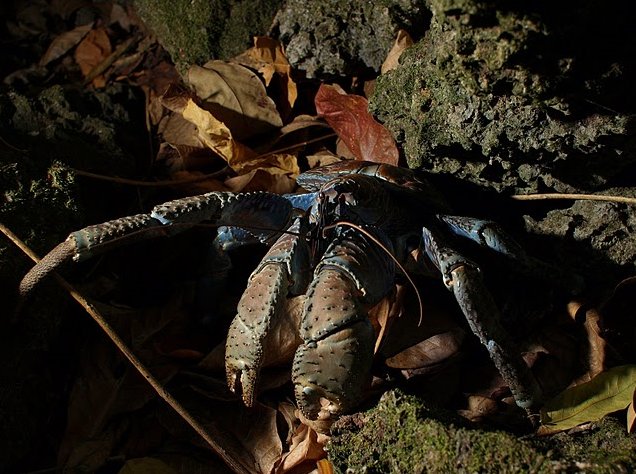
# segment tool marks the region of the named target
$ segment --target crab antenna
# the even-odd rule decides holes
[[[417,297],[419,306],[419,317],[418,326],[421,326],[423,319],[423,305],[421,296],[413,280],[410,275],[398,260],[384,244],[369,232],[360,226],[348,221],[339,221],[338,223],[327,226],[323,229],[323,232],[336,227],[339,225],[343,225],[348,226],[357,230],[363,234],[371,240],[390,257],[406,277],[413,288]]]

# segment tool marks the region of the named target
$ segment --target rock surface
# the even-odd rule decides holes
[[[632,132],[634,127],[635,95],[627,86],[634,78],[634,31],[624,19],[635,8],[624,1],[610,11],[592,2],[562,2],[558,5],[539,2],[530,6],[511,6],[506,1],[428,0],[432,15],[430,27],[423,40],[404,55],[400,67],[379,79],[370,107],[402,143],[409,166],[450,174],[501,191],[539,192],[548,189],[564,192],[596,189],[627,170],[636,162],[636,141]],[[625,12],[617,16],[617,9]]]
[[[253,36],[266,34],[283,0],[159,0],[135,0],[135,5],[144,22],[156,35],[159,41],[170,54],[178,69],[183,73],[193,64],[201,64],[213,59],[227,59],[241,53],[251,45]]]
[[[484,431],[469,427],[465,422],[449,413],[429,408],[418,398],[405,395],[398,391],[391,391],[384,394],[378,405],[367,412],[343,418],[335,425],[328,449],[330,458],[341,472],[353,473],[424,472],[473,472],[488,473],[511,472],[555,473],[564,472],[629,472],[636,467],[636,438],[623,436],[624,426],[615,420],[606,419],[587,432],[576,435],[556,435],[549,444],[536,439],[528,441],[502,431]]]
[[[320,0],[308,2],[301,0],[288,0],[277,16],[276,32],[285,45],[288,59],[294,67],[305,72],[309,78],[330,75],[357,75],[379,70],[395,39],[398,29],[403,28],[416,37],[420,36],[425,29],[429,14],[422,0],[386,0],[378,2],[372,2],[357,0],[346,2],[338,0]]]

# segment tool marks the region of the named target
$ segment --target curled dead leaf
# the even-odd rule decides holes
[[[298,96],[297,87],[291,76],[291,66],[285,55],[282,44],[277,40],[263,36],[256,36],[254,39],[254,46],[232,60],[238,63],[256,70],[262,75],[266,86],[275,86],[280,97],[279,109],[285,115],[290,112]]]
[[[588,381],[605,370],[607,352],[608,346],[606,341],[601,334],[602,317],[598,310],[594,308],[590,308],[578,301],[573,301],[568,304],[568,312],[571,318],[579,323],[582,322],[587,336],[587,364],[588,372],[580,381]]]
[[[85,77],[89,76],[92,70],[101,63],[111,54],[112,50],[111,44],[105,28],[101,27],[90,31],[82,40],[78,45],[75,51],[75,60],[79,66],[82,73]],[[105,84],[105,79],[103,75],[99,75],[93,79],[92,84],[96,87],[103,87]]]
[[[467,333],[459,326],[449,331],[432,336],[414,345],[387,359],[386,364],[390,367],[402,369],[418,369],[435,365],[442,362],[458,353]]]
[[[291,472],[300,465],[311,462],[315,463],[325,457],[324,444],[319,441],[320,436],[315,430],[304,424],[300,424],[292,434],[291,441],[288,452],[284,453],[276,467],[274,472],[277,474],[285,474]]]

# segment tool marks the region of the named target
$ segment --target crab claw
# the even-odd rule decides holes
[[[324,420],[336,418],[356,405],[362,397],[363,391],[368,382],[373,356],[374,331],[369,321],[365,319],[326,337],[321,340],[304,343],[297,349],[292,371],[292,376],[295,382],[295,393],[296,399],[303,413],[307,418]]]
[[[290,233],[282,236],[273,246],[250,277],[247,287],[239,302],[236,316],[230,326],[227,339],[225,361],[227,384],[231,391],[240,393],[246,406],[251,407],[254,402],[259,374],[267,355],[281,351],[280,342],[276,337],[276,329],[283,323],[286,299],[289,294],[296,294],[304,292],[309,276],[307,271],[309,255],[305,242],[297,237],[296,233],[300,233],[302,222],[296,221],[290,228]]]
[[[297,402],[305,417],[311,420],[327,420],[335,418],[359,404],[370,381],[375,339],[374,330],[367,316],[367,310],[388,292],[393,283],[394,270],[393,263],[386,254],[362,235],[349,229],[340,232],[326,252],[316,270],[314,279],[308,290],[300,332],[304,342],[298,349],[293,362],[292,374]],[[383,236],[376,232],[378,239]]]

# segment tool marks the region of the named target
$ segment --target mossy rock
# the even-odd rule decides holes
[[[296,68],[305,72],[308,77],[316,77],[354,75],[375,75],[379,70],[394,42],[399,29],[406,29],[412,35],[417,38],[423,34],[429,13],[422,0],[385,0],[374,2],[355,0],[344,2],[340,0],[316,0],[309,2],[302,0],[288,0],[277,17],[276,30],[279,37],[286,47],[286,54],[291,64]]]
[[[409,165],[451,175],[499,190],[534,192],[549,189],[564,192],[590,190],[604,185],[636,163],[636,140],[633,133],[636,95],[628,86],[634,80],[634,29],[623,18],[635,10],[632,2],[622,1],[610,10],[594,2],[536,2],[532,4],[512,4],[503,0],[428,0],[433,19],[424,39],[404,54],[399,67],[378,80],[370,108],[391,130],[402,145]]]
[[[564,435],[532,441],[519,439],[516,435],[501,431],[488,431],[474,428],[449,412],[428,407],[417,397],[405,395],[397,390],[385,393],[377,406],[365,413],[343,418],[334,427],[328,449],[329,457],[340,473],[437,473],[460,472],[498,473],[529,472],[536,473],[579,472],[601,473],[612,472],[631,472],[636,466],[636,437],[625,434],[624,426],[610,419],[601,423],[594,429],[578,435]]]
[[[132,136],[129,113],[132,99],[124,89],[113,89],[110,94],[52,86],[29,97],[13,90],[0,91],[0,187],[4,195],[0,205],[0,221],[41,256],[63,240],[72,231],[83,226],[87,219],[80,188],[77,184],[73,168],[116,174],[130,173],[135,167],[130,151],[138,146],[139,138]],[[0,237],[0,304],[4,327],[0,341],[0,356],[5,362],[0,370],[3,403],[0,407],[0,433],[5,441],[0,449],[0,465],[10,471],[23,471],[22,467],[45,461],[47,466],[54,464],[65,410],[64,399],[72,363],[68,358],[70,338],[78,329],[78,323],[70,318],[70,299],[54,281],[44,281],[22,308],[21,314],[15,315],[18,283],[34,263],[6,238]],[[103,200],[98,194],[93,200]]]
[[[235,56],[251,46],[253,36],[266,34],[282,0],[259,0],[255,1],[243,0],[135,0],[134,4],[144,22],[155,34],[159,41],[171,56],[179,71],[183,74],[192,64],[201,64],[211,59],[225,59]]]

